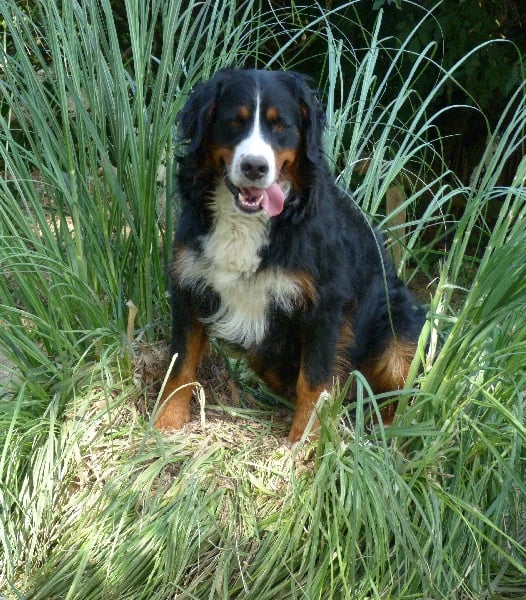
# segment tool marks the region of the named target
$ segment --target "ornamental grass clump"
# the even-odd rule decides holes
[[[24,10],[18,2],[0,0],[3,46],[0,56],[0,391],[0,592],[9,599],[72,599],[340,598],[518,599],[526,596],[526,491],[524,466],[526,387],[526,160],[519,161],[510,184],[499,183],[511,155],[522,152],[526,122],[525,86],[519,86],[495,128],[488,131],[487,150],[466,186],[443,166],[432,100],[444,85],[454,85],[456,71],[469,55],[447,71],[434,62],[432,43],[418,57],[411,54],[409,40],[396,46],[383,27],[381,10],[362,50],[331,22],[332,11],[291,6],[266,12],[258,2],[125,1],[126,27],[117,22],[109,0],[64,2],[37,0]],[[181,151],[174,137],[174,120],[193,84],[228,63],[308,70],[314,55],[321,68],[319,90],[327,109],[326,151],[342,186],[355,188],[354,200],[387,232],[392,247],[399,247],[399,268],[429,306],[429,317],[407,387],[396,396],[400,406],[392,427],[370,421],[394,395],[371,397],[361,373],[352,373],[320,408],[320,434],[291,451],[282,445],[290,416],[287,406],[256,382],[241,361],[224,358],[218,346],[202,374],[204,413],[181,432],[160,435],[152,426],[156,397],[167,364],[168,310],[166,278],[177,211],[171,211],[173,155]],[[384,214],[383,197],[396,186],[404,192],[394,211],[403,219]],[[416,82],[423,69],[435,69],[435,86],[418,96]],[[349,385],[356,386],[356,402],[343,402]],[[451,206],[460,203],[464,210],[454,218]],[[130,40],[123,53],[121,32]],[[277,27],[293,17],[294,27]]]

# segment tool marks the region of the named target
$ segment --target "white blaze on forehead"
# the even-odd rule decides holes
[[[252,128],[248,136],[239,143],[235,149],[231,166],[230,178],[234,184],[239,187],[249,186],[251,182],[246,179],[241,169],[241,165],[244,159],[249,156],[263,158],[268,163],[269,169],[265,177],[257,181],[257,187],[264,188],[270,187],[276,181],[276,165],[274,152],[271,145],[264,139],[261,127],[260,103],[260,96],[258,92],[256,99]]]

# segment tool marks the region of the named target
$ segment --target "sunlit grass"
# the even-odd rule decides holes
[[[39,1],[38,26],[11,1],[0,0],[0,13],[14,53],[0,59],[0,269],[0,357],[3,362],[0,413],[0,591],[9,598],[59,599],[284,598],[426,598],[441,599],[522,598],[526,594],[524,424],[526,377],[526,161],[520,162],[512,186],[497,186],[507,158],[524,143],[526,120],[524,90],[520,88],[488,141],[488,152],[473,174],[472,185],[463,187],[440,163],[431,99],[455,75],[434,65],[431,45],[415,61],[410,77],[400,78],[409,43],[394,51],[379,19],[359,60],[349,40],[316,8],[291,7],[264,15],[254,2],[126,2],[131,52],[123,58],[109,0],[64,3],[61,15],[56,0]],[[193,84],[227,63],[306,68],[312,40],[325,41],[324,77],[319,86],[327,107],[326,151],[343,187],[356,184],[355,200],[385,228],[383,197],[392,185],[405,185],[406,229],[388,232],[404,244],[400,268],[434,282],[420,293],[429,300],[430,317],[408,389],[398,396],[400,409],[392,428],[368,425],[370,402],[361,374],[353,374],[358,390],[357,405],[345,406],[339,389],[321,409],[320,437],[291,452],[281,445],[291,415],[266,396],[239,362],[228,362],[228,371],[238,383],[237,393],[214,362],[207,375],[205,429],[197,417],[184,432],[161,436],[151,425],[155,386],[163,375],[168,318],[165,271],[170,258],[173,227],[171,204],[174,119]],[[437,69],[437,86],[424,99],[415,97],[413,82],[422,68]],[[454,224],[448,213],[450,202],[461,197],[467,208]],[[386,52],[392,65],[384,80],[377,77],[378,60]],[[274,24],[292,10],[298,28],[282,30]],[[292,63],[286,50],[305,38]],[[129,300],[139,309],[135,321],[128,322]],[[164,26],[160,50],[155,25],[157,16]],[[435,240],[422,244],[422,235],[437,230]],[[426,356],[428,339],[442,348]],[[263,54],[271,40],[277,49],[274,55]],[[372,400],[372,411],[391,396]],[[442,239],[445,230],[452,233],[448,247]],[[349,64],[354,65],[355,77],[347,79]],[[385,97],[396,84],[396,98]]]

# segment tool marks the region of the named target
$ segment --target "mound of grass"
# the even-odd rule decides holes
[[[523,147],[526,118],[524,87],[519,88],[494,131],[488,131],[488,150],[466,187],[441,165],[430,101],[441,86],[453,84],[456,66],[446,72],[432,62],[432,44],[418,57],[410,56],[409,39],[396,50],[382,28],[381,15],[359,54],[342,32],[331,27],[330,12],[293,6],[265,14],[257,2],[210,2],[126,1],[130,47],[124,53],[109,2],[37,0],[29,16],[13,1],[0,0],[5,42],[0,62],[0,356],[3,362],[0,413],[0,589],[7,598],[47,599],[291,598],[459,598],[523,598],[526,594],[526,491],[524,466],[526,389],[526,159],[521,162],[509,187],[497,184],[510,156]],[[214,359],[203,372],[205,411],[195,402],[195,418],[184,431],[162,436],[151,426],[157,393],[166,365],[167,307],[165,270],[170,258],[174,216],[166,201],[172,194],[173,121],[192,85],[221,65],[249,62],[263,66],[306,67],[312,40],[326,44],[321,91],[329,113],[325,147],[343,186],[353,185],[356,200],[403,247],[399,268],[415,281],[434,281],[429,290],[421,286],[430,314],[408,388],[398,395],[399,411],[392,427],[369,427],[368,414],[393,395],[371,398],[360,373],[349,374],[359,389],[356,404],[346,407],[339,387],[320,407],[320,434],[291,451],[282,445],[291,411],[253,381],[241,362]],[[397,211],[407,214],[403,227],[381,217],[385,193],[394,185],[412,187]],[[436,87],[424,98],[417,97],[413,86],[422,68],[437,70]],[[296,30],[275,27],[288,10],[295,14]],[[449,206],[460,201],[466,208],[456,221],[449,213]],[[381,77],[377,65],[388,56],[390,67]],[[293,63],[285,50],[298,47]],[[261,48],[280,48],[268,57]],[[346,79],[351,64],[356,77]]]

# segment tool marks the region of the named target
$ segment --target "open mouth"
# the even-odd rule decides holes
[[[237,188],[228,177],[225,177],[225,183],[234,196],[234,201],[237,207],[244,212],[249,213],[256,213],[264,209],[270,217],[279,215],[282,211],[284,206],[284,194],[280,186],[276,182],[267,188],[245,187]]]

